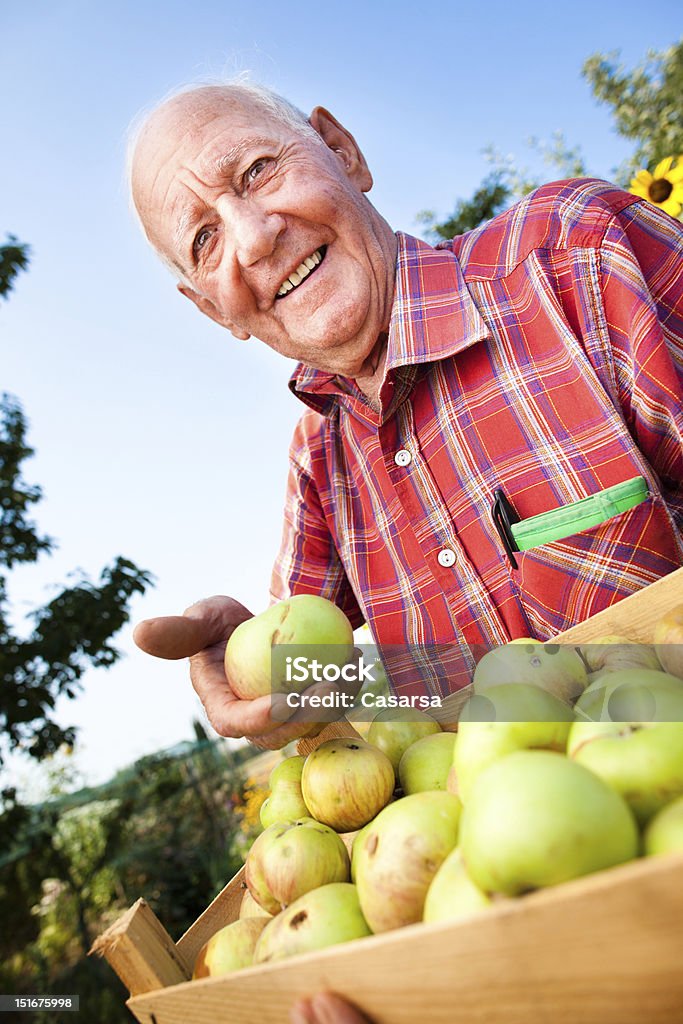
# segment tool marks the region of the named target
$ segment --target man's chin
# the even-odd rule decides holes
[[[377,334],[369,344],[364,337],[367,330],[367,321],[356,306],[331,315],[322,309],[314,309],[308,314],[297,312],[296,316],[282,317],[278,330],[270,338],[262,337],[266,345],[285,356],[319,371],[352,378],[363,369],[376,342]],[[287,296],[282,301],[287,302]]]
[[[350,379],[354,379],[363,372],[364,361],[363,357],[349,358],[348,354],[341,351],[342,345],[337,349],[316,349],[311,351],[304,357],[300,357],[299,361],[305,365],[320,372]]]

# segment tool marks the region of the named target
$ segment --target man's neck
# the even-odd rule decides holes
[[[387,334],[382,334],[360,373],[355,378],[355,383],[366,398],[374,411],[379,412],[380,408],[379,394],[383,383],[387,356],[388,338]]]

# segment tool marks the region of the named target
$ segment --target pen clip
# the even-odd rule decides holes
[[[518,570],[518,565],[513,553],[518,550],[511,528],[513,523],[519,522],[519,518],[501,489],[495,489],[494,494],[494,501],[491,509],[492,519],[513,569]]]

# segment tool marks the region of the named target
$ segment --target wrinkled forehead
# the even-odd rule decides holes
[[[282,127],[265,109],[255,102],[219,95],[183,94],[169,101],[153,113],[142,126],[133,148],[130,179],[132,199],[151,243],[158,246],[163,243],[163,227],[169,193],[181,172],[190,172],[203,178],[209,174],[218,155],[224,150],[237,150],[254,139],[273,133]]]

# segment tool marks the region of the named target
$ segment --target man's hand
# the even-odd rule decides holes
[[[291,1024],[372,1024],[369,1018],[356,1009],[351,1003],[332,993],[324,992],[309,998],[298,1000],[291,1008],[289,1018]]]
[[[269,695],[250,700],[239,700],[231,689],[223,667],[227,639],[239,624],[252,616],[251,612],[234,599],[222,595],[198,601],[187,609],[182,616],[168,616],[145,620],[138,624],[133,634],[135,643],[145,652],[158,657],[173,660],[189,657],[192,684],[204,707],[209,721],[219,735],[234,738],[244,737],[263,749],[278,749],[295,738],[318,732],[320,725],[293,716],[283,724],[283,714],[275,722],[271,715],[273,699]]]

